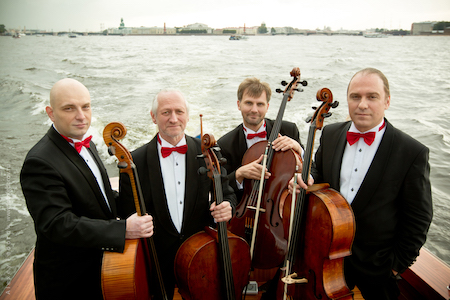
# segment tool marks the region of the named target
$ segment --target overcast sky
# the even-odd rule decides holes
[[[413,22],[434,21],[450,21],[450,0],[320,0],[311,1],[297,0],[230,0],[224,1],[210,0],[78,0],[0,0],[0,24],[4,24],[7,28],[21,28],[60,31],[64,30],[89,31],[118,27],[122,17],[126,27],[155,26],[180,27],[194,23],[203,23],[213,28],[252,26],[259,26],[264,21],[268,27],[278,27],[289,26],[302,29],[312,29],[329,27],[333,30],[344,29],[362,30],[371,28],[410,29]]]

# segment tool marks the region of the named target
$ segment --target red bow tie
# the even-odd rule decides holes
[[[370,146],[373,142],[375,138],[376,133],[374,132],[368,132],[363,134],[354,132],[347,132],[347,140],[350,145],[352,145],[357,142],[360,138],[363,138],[366,144]]]
[[[92,138],[92,135],[88,137],[84,140],[80,142],[75,142],[71,139],[63,135],[62,135],[68,142],[73,143],[74,143],[74,148],[79,154],[83,146],[87,148],[91,147],[90,146],[90,142]]]
[[[187,151],[187,144],[185,144],[185,145],[177,147],[162,147],[161,150],[162,157],[165,158],[169,156],[173,151],[175,151],[181,154],[185,154]]]
[[[256,137],[265,138],[267,136],[267,132],[265,131],[261,131],[261,132],[253,134],[250,134],[252,133],[247,134],[247,139],[252,139]]]

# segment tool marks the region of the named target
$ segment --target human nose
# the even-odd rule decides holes
[[[360,109],[364,109],[368,108],[368,101],[366,97],[362,97],[358,105],[358,106]]]
[[[81,120],[85,119],[86,117],[82,109],[80,108],[78,109],[77,110],[76,115],[76,119]]]
[[[173,112],[170,114],[169,121],[173,123],[177,121],[177,119],[178,121],[177,116],[175,112]]]

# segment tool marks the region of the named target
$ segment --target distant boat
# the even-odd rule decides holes
[[[71,33],[67,36],[70,38],[75,38],[78,36],[75,34]]]
[[[389,36],[387,35],[382,33],[372,32],[366,32],[368,33],[364,33],[364,37],[369,38],[386,38]]]
[[[231,35],[229,39],[230,40],[242,40],[240,39],[244,40],[248,39],[248,36],[235,35]]]

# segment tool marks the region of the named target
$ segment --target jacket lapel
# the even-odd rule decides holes
[[[244,132],[243,126],[242,122],[238,127],[239,144],[238,146],[239,148],[240,157],[243,157],[244,154],[247,150],[247,145]]]
[[[52,126],[47,133],[49,137],[67,158],[75,165],[86,180],[88,184],[92,190],[95,194],[99,204],[106,215],[111,217],[111,212],[107,206],[103,195],[95,177],[90,169],[82,157],[78,153]],[[104,177],[102,170],[104,168],[98,167],[102,173],[102,177]],[[109,186],[110,188],[109,182],[108,185],[104,185],[106,190]],[[97,153],[97,157],[99,161],[100,159]],[[90,152],[93,153],[97,151],[95,150]],[[105,178],[102,179],[105,180]]]
[[[347,143],[346,138],[346,133],[350,127],[351,122],[347,122],[349,123],[345,126],[343,128],[334,138],[334,142],[332,146],[335,149],[333,158],[332,159],[332,168],[331,166],[332,173],[330,185],[336,187],[340,187],[340,176],[341,166],[346,144]]]
[[[152,204],[155,210],[155,213],[158,217],[162,225],[167,231],[175,235],[178,234],[170,215],[167,203],[164,187],[164,182],[162,176],[160,162],[157,145],[157,135],[149,142],[147,148],[147,168],[149,173],[151,192],[151,198],[153,202]]]
[[[111,184],[105,168],[100,158],[97,150],[95,145],[91,140],[90,145],[89,152],[92,154],[101,174],[105,190],[105,193],[108,199],[108,202],[111,209],[111,211],[109,211],[109,209],[106,205],[104,201],[101,201],[102,208],[105,210],[106,209],[110,214],[112,211],[113,217],[117,216],[117,210],[116,203],[114,195],[112,191]],[[103,194],[101,193],[101,194],[103,198]]]
[[[198,178],[198,170],[199,166],[198,159],[197,155],[202,154],[197,152],[197,147],[193,138],[186,135],[186,141],[188,146],[188,150],[186,154],[186,179],[184,203],[182,230],[185,226],[185,221],[189,219],[189,215],[191,215],[194,208],[195,210],[195,203],[198,197],[196,194],[199,189],[198,187],[199,181],[195,179]]]

